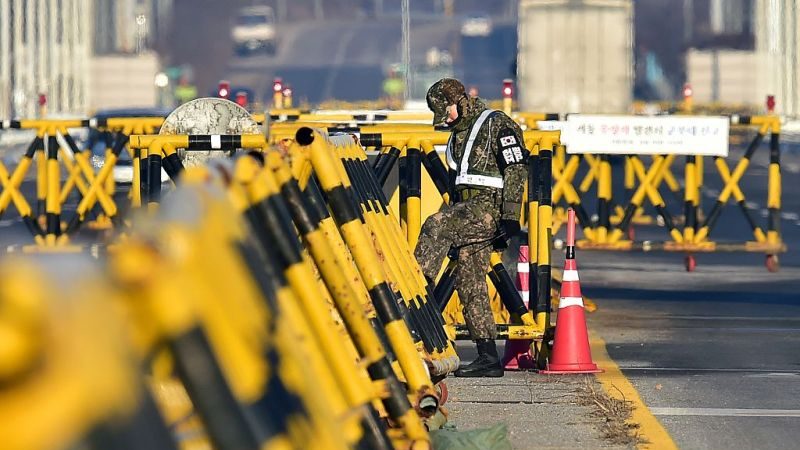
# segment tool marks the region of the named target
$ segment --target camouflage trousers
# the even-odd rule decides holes
[[[500,214],[495,192],[488,191],[466,201],[447,206],[427,219],[423,225],[415,252],[415,256],[421,267],[424,275],[431,280],[435,279],[451,246],[460,247],[458,264],[456,272],[455,286],[462,304],[465,320],[473,340],[480,339],[495,339],[496,329],[489,301],[486,280],[486,274],[492,249],[491,240],[496,234]]]

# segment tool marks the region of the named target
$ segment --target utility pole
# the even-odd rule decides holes
[[[287,7],[286,0],[276,0],[276,11],[277,19],[278,23],[284,23],[287,18]]]
[[[453,0],[443,0],[443,5],[444,13],[445,17],[446,17],[450,18],[454,16],[454,7],[455,1]]]
[[[322,0],[314,0],[314,16],[316,20],[324,20],[324,12],[323,7]]]
[[[410,92],[411,83],[410,50],[410,21],[409,0],[402,0],[401,4],[402,20],[402,63],[405,73],[405,87],[403,95],[404,104],[408,100]]]

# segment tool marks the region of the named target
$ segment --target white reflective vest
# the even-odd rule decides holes
[[[503,178],[499,176],[489,176],[469,173],[469,158],[476,138],[484,122],[496,111],[488,109],[482,112],[470,129],[461,160],[460,168],[453,157],[453,148],[454,134],[449,138],[446,150],[446,158],[448,166],[453,170],[457,170],[455,182],[455,186],[465,185],[488,187],[500,189],[503,188]]]

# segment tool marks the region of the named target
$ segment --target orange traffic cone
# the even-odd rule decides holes
[[[534,361],[531,352],[532,340],[507,340],[505,344],[505,350],[501,363],[506,370],[524,370],[535,369]],[[529,247],[526,245],[521,245],[519,249],[518,266],[517,275],[518,291],[526,307],[529,307],[529,282],[530,284]]]
[[[568,212],[566,255],[554,341],[552,357],[548,362],[546,370],[539,373],[548,374],[592,373],[602,372],[592,361],[585,318],[584,309],[575,257],[575,211],[570,208]]]

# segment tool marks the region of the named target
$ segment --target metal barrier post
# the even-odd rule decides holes
[[[686,155],[685,176],[685,181],[684,214],[685,218],[684,225],[684,240],[687,242],[693,242],[697,224],[697,212],[699,201],[699,190],[700,186],[697,172],[698,168],[696,162],[696,156]]]
[[[598,226],[596,232],[597,242],[607,244],[610,230],[611,232],[610,214],[612,195],[612,175],[611,166],[607,155],[598,155],[599,161],[598,190]]]
[[[37,191],[36,215],[41,227],[47,231],[46,220],[43,224],[42,221],[45,217],[46,211],[47,185],[48,177],[47,162],[48,156],[44,145],[49,144],[49,138],[46,142],[47,133],[45,128],[39,128],[36,135],[42,139],[41,147],[36,150],[37,178],[36,177]]]
[[[415,142],[410,142],[406,152],[407,197],[407,237],[410,248],[415,248],[421,231],[422,222],[421,213],[421,171],[422,167],[421,162],[421,153],[419,147],[419,141]]]
[[[769,218],[767,230],[767,242],[771,244],[779,244],[781,240],[780,235],[781,188],[780,151],[779,137],[780,133],[780,124],[779,120],[775,120],[771,125],[770,148],[769,174],[768,183],[768,198],[767,205],[769,213]]]
[[[538,256],[539,222],[540,180],[539,144],[531,142],[526,144],[530,153],[528,163],[528,196],[527,200],[528,206],[528,214],[527,212],[528,226],[529,266],[529,310],[534,312],[537,325],[540,325],[538,311],[537,307],[538,303]]]
[[[398,162],[398,180],[399,202],[399,217],[402,230],[407,240],[409,235],[408,222],[409,213],[408,208],[408,196],[409,198],[408,185],[409,178],[408,175],[408,160],[407,155],[408,150],[407,146],[402,146]]]
[[[59,146],[56,135],[57,130],[49,129],[48,136],[46,171],[47,175],[46,188],[46,235],[45,239],[48,246],[55,246],[57,238],[61,235],[60,216],[61,211],[60,196],[60,167],[58,161],[58,156]]]
[[[551,172],[552,162],[552,143],[548,140],[543,140],[540,144],[538,155],[539,175],[538,235],[537,250],[537,281],[536,322],[545,330],[550,327],[551,289],[551,256],[552,234],[552,204],[551,200],[552,178]]]
[[[422,140],[421,145],[424,156],[422,159],[422,163],[437,189],[445,204],[449,204],[451,195],[449,188],[449,183],[447,169],[435,149],[433,144],[428,140]]]

